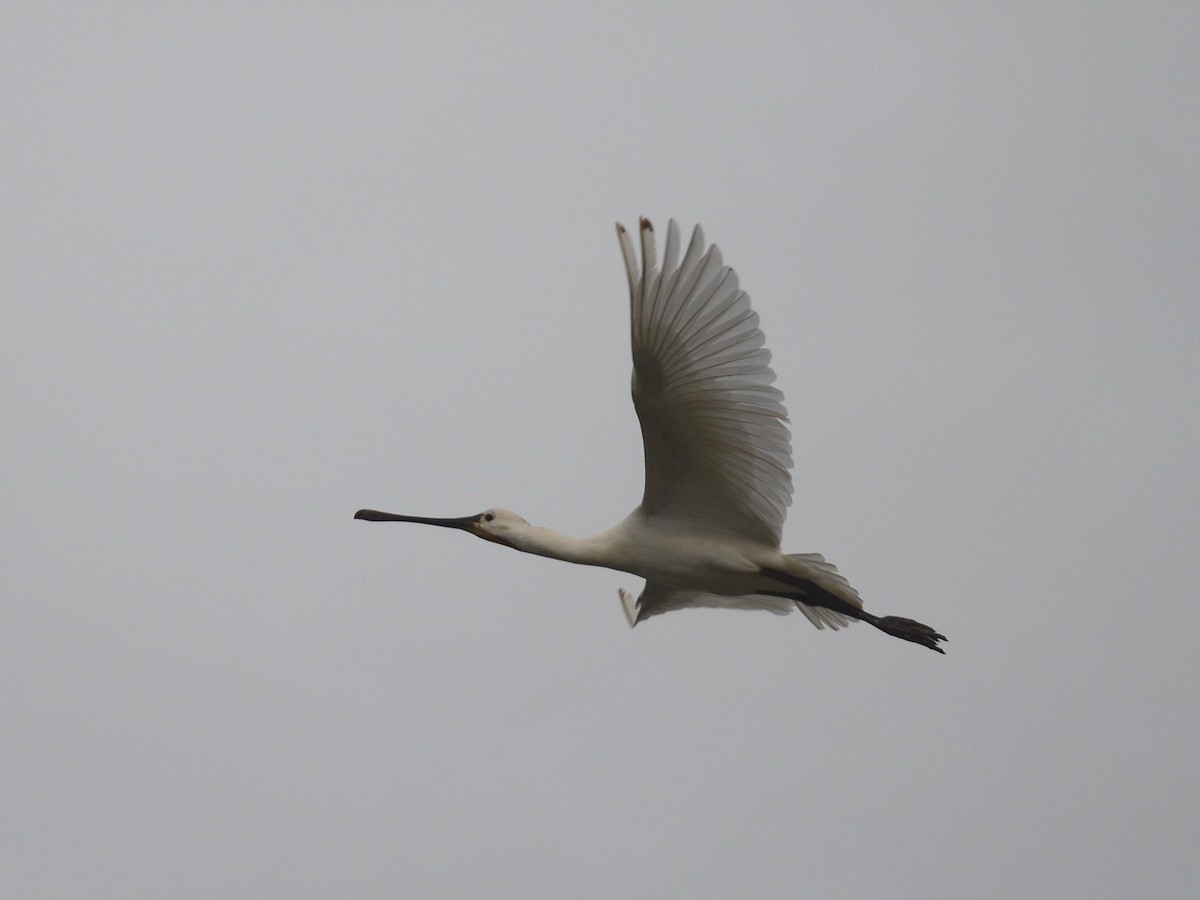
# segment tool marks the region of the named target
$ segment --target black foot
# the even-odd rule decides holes
[[[871,623],[879,629],[892,636],[920,644],[944,655],[944,651],[937,643],[947,639],[929,626],[910,619],[893,616],[884,616]]]

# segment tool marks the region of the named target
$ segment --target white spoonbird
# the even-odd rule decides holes
[[[757,318],[732,269],[724,265],[716,245],[706,247],[702,230],[697,225],[681,262],[679,232],[674,220],[669,223],[662,267],[657,266],[653,226],[644,218],[640,221],[641,267],[626,228],[616,225],[631,292],[632,394],[643,437],[646,480],[641,504],[617,526],[595,537],[577,538],[532,525],[513,512],[498,508],[462,518],[432,518],[359,510],[355,519],[408,522],[454,528],[521,551],[571,562],[629,572],[647,579],[636,603],[623,589],[618,593],[631,626],[653,615],[686,607],[762,609],[781,614],[798,608],[816,627],[837,629],[860,619],[888,634],[940,651],[944,635],[911,619],[867,613],[856,591],[821,554],[785,554],[780,550],[781,529],[792,494],[790,441],[782,393],[771,385],[775,378]]]

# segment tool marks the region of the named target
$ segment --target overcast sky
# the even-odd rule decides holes
[[[7,897],[1192,897],[1200,881],[1197,668],[1200,507],[1200,8],[1193,3],[698,4],[5,4],[0,9],[3,533],[0,537],[0,895]],[[453,532],[352,521],[362,505],[436,517],[509,506],[535,523],[588,535],[618,522],[641,496],[641,444],[629,397],[627,295],[613,221],[703,222],[759,311],[793,422],[796,494],[784,546],[835,560],[874,610],[928,621],[949,637],[946,658],[863,627],[820,633],[799,616],[692,609],[627,628],[616,593],[639,578],[521,555]]]

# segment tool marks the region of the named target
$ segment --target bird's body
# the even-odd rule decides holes
[[[642,503],[618,525],[595,537],[577,538],[532,525],[511,511],[496,509],[457,519],[437,519],[360,510],[355,518],[377,521],[404,521],[458,528],[524,552],[632,573],[646,579],[646,586],[636,602],[622,590],[621,599],[631,625],[662,612],[696,605],[784,612],[799,608],[815,626],[837,629],[858,618],[885,632],[939,651],[944,637],[925,625],[899,617],[878,617],[864,611],[856,590],[820,554],[784,554],[780,548],[781,527],[792,495],[790,438],[784,409],[757,319],[732,269],[723,265],[716,245],[706,248],[698,226],[680,262],[678,231],[673,220],[669,225],[662,269],[657,268],[653,229],[648,220],[641,219],[641,267],[628,233],[617,226],[631,294],[632,392],[643,435],[646,477]]]
[[[572,538],[547,529],[531,526],[507,537],[507,542],[522,551],[581,564],[599,566],[638,575],[653,583],[676,589],[709,591],[715,594],[738,595],[753,593],[752,586],[762,565],[769,562],[779,564],[783,554],[752,542],[689,531],[635,512],[612,529],[590,538]],[[508,511],[495,510],[493,514],[516,516]]]

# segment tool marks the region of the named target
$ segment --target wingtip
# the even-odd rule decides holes
[[[649,232],[654,232],[654,226],[648,218],[643,216],[644,217],[640,217],[640,226],[642,231]]]
[[[619,589],[619,595],[624,613],[631,628],[635,627],[637,623],[638,613],[636,601],[633,596],[623,589]]]

